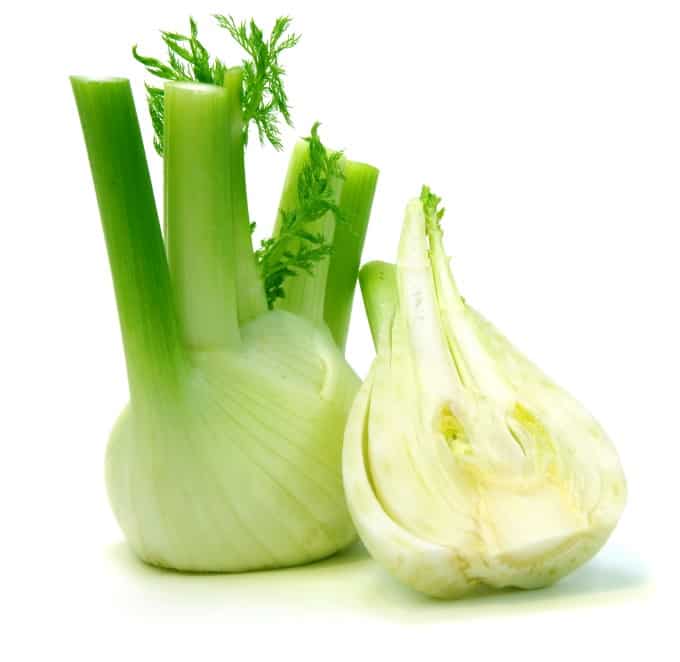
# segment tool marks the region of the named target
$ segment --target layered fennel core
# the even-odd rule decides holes
[[[603,430],[576,401],[549,380],[459,296],[443,249],[438,200],[427,190],[407,207],[396,266],[373,262],[362,269],[360,281],[378,355],[353,407],[345,435],[343,470],[346,493],[355,524],[369,551],[403,581],[423,592],[443,597],[461,596],[478,585],[536,587],[552,583],[591,557],[602,545],[614,527],[625,502],[625,480],[615,451]]]

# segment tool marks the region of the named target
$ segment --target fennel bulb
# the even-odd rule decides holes
[[[360,382],[342,355],[357,269],[377,176],[374,168],[327,154],[314,129],[311,137],[296,148],[290,168],[300,176],[289,179],[284,196],[294,207],[280,210],[288,222],[270,241],[269,272],[252,250],[245,186],[242,69],[220,69],[221,85],[187,82],[168,82],[163,91],[164,198],[166,239],[163,243],[138,123],[128,80],[72,78],[72,82],[89,157],[114,282],[130,386],[130,402],[114,426],[106,457],[106,481],[112,509],[135,554],[150,564],[186,571],[240,571],[300,564],[328,556],[352,542],[356,535],[344,499],[341,475],[341,447],[346,417]],[[306,295],[285,310],[273,310],[264,285],[267,278],[277,288],[274,299],[284,296],[304,274]],[[305,240],[319,247],[329,241],[338,250],[330,267],[314,271]],[[352,229],[333,234],[336,210]]]
[[[370,263],[361,270],[360,281],[378,354],[354,404],[346,430],[343,457],[344,484],[352,517],[369,552],[400,580],[420,592],[439,597],[459,597],[479,586],[536,588],[553,583],[596,554],[619,520],[626,496],[626,485],[617,454],[605,432],[580,404],[546,377],[458,294],[443,247],[438,199],[425,188],[420,198],[408,203],[396,264]]]

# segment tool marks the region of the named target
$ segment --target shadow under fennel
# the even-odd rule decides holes
[[[121,542],[106,547],[106,559],[152,602],[157,601],[166,610],[199,603],[202,608],[235,608],[256,622],[263,610],[285,610],[286,614],[311,614],[320,619],[336,619],[343,614],[349,618],[364,615],[388,621],[420,623],[446,621],[590,606],[647,597],[652,591],[652,583],[645,565],[619,548],[608,548],[584,566],[551,587],[533,590],[509,589],[499,590],[481,589],[475,594],[457,601],[440,600],[419,594],[397,582],[377,563],[372,560],[360,541],[325,559],[301,566],[233,574],[185,573],[150,566],[138,559],[126,544]]]

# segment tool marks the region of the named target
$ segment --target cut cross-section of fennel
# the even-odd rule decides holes
[[[536,588],[553,583],[592,557],[603,545],[619,519],[626,497],[626,484],[616,451],[602,428],[577,401],[551,381],[459,296],[442,244],[440,200],[427,189],[407,206],[396,266],[377,262],[366,265],[359,277],[378,354],[356,400],[346,429],[343,462],[344,485],[351,515],[369,552],[399,579],[419,591],[438,597],[459,597],[479,586]]]

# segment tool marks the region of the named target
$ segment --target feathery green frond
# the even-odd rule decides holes
[[[256,125],[260,141],[268,140],[277,150],[282,148],[279,124],[281,117],[288,125],[292,125],[288,100],[283,84],[285,71],[278,61],[282,52],[293,47],[299,42],[300,36],[294,33],[286,34],[291,22],[290,17],[278,17],[268,40],[265,39],[262,31],[253,20],[237,24],[232,16],[215,15],[218,24],[228,32],[249,57],[243,61],[243,109],[246,132],[245,139],[247,143],[247,127],[251,121]]]
[[[161,37],[167,49],[168,62],[164,63],[158,59],[140,55],[135,44],[132,50],[133,57],[144,66],[150,74],[167,81],[192,81],[219,85],[223,85],[226,67],[217,57],[211,62],[208,51],[198,38],[197,24],[191,16],[189,20],[190,32],[189,36],[173,32],[161,31]],[[154,131],[154,146],[159,155],[163,155],[164,101],[164,88],[146,84],[148,106]]]
[[[342,220],[339,209],[333,198],[333,181],[343,178],[341,163],[342,152],[329,152],[318,137],[318,122],[313,125],[310,136],[305,139],[309,146],[309,159],[298,176],[297,187],[297,206],[293,209],[280,209],[280,230],[277,236],[264,240],[256,254],[264,282],[268,306],[272,308],[275,301],[284,296],[283,284],[287,278],[301,272],[313,273],[313,266],[330,255],[332,248],[322,235],[308,231],[309,225],[329,212],[334,215],[336,222]]]
[[[244,142],[247,142],[248,128],[251,122],[255,122],[261,143],[267,140],[277,149],[281,149],[280,117],[291,126],[290,110],[283,83],[285,71],[279,62],[279,56],[283,51],[293,47],[299,40],[299,35],[287,33],[291,20],[288,16],[277,19],[269,39],[265,40],[262,30],[254,22],[237,24],[231,16],[216,15],[215,19],[247,53],[248,58],[243,61],[242,103],[244,127]],[[135,45],[132,50],[133,57],[144,66],[151,75],[166,81],[192,81],[217,85],[223,85],[226,66],[220,59],[211,57],[207,49],[199,39],[197,25],[194,19],[189,17],[189,36],[175,32],[161,31],[161,37],[167,49],[167,62],[140,54]],[[162,156],[164,116],[163,88],[147,84],[147,99],[154,132],[154,145],[157,152]]]
[[[434,194],[428,186],[423,185],[420,196],[420,200],[428,223],[434,223],[438,229],[439,227],[439,223],[445,212],[444,208],[438,209],[442,199]]]

